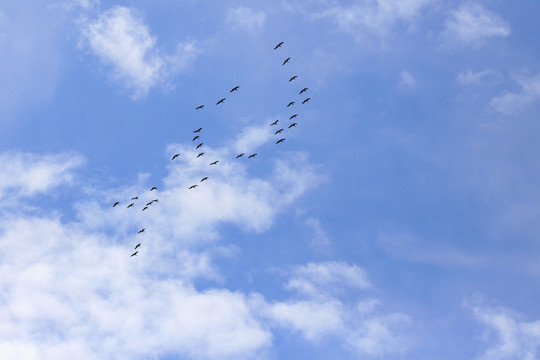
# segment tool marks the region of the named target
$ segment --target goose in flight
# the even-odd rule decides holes
[[[199,185],[193,185],[188,188],[190,189],[194,189]]]
[[[222,103],[227,99],[225,98],[223,98],[217,102],[216,105],[218,105]]]
[[[158,202],[158,199],[155,199],[150,202]]]
[[[307,91],[308,90],[307,86],[306,88],[304,88],[298,93],[301,94]]]
[[[215,165],[220,161],[218,160],[215,161],[210,163],[210,165]]]
[[[127,208],[129,208],[135,205],[133,204],[135,203],[132,203],[128,205]]]
[[[136,197],[131,198],[131,200],[137,200],[138,199],[137,195]]]
[[[196,136],[191,140],[194,141],[200,137],[201,136],[196,135],[198,136]]]
[[[199,157],[204,155],[204,152],[202,152],[198,154],[197,157],[198,159]]]
[[[256,153],[249,155],[248,158],[253,158],[258,154]]]
[[[198,129],[194,131],[192,132],[194,133],[199,133],[202,129],[202,127]]]
[[[179,154],[175,154],[172,158],[171,160],[173,160],[179,156],[181,155]]]
[[[196,106],[196,110],[204,108],[205,105],[201,105],[197,107]]]
[[[138,251],[136,251],[130,256],[132,257],[137,255]]]
[[[295,114],[293,115],[288,119],[290,120],[298,116],[298,114]]]
[[[202,182],[206,180],[208,180],[208,177],[204,177],[199,181]]]
[[[113,207],[114,207],[120,204],[121,203],[117,201],[117,202],[114,203]]]
[[[146,228],[142,228],[142,229],[137,232],[139,233],[144,233],[145,229]]]
[[[302,103],[303,104],[307,102],[309,102],[310,98],[309,97],[305,99]]]
[[[282,129],[277,130],[274,134],[275,135],[280,133],[284,130]]]
[[[243,156],[245,154],[243,153],[240,154],[235,157],[238,158],[239,158]]]
[[[276,122],[271,123],[272,127],[274,125],[278,125],[277,124],[279,120],[274,121]]]
[[[289,56],[283,63],[282,65],[284,65],[289,62],[290,58]]]
[[[145,206],[149,206],[153,203],[153,199],[152,201],[148,202]]]
[[[157,186],[156,188],[155,186],[151,188],[150,191],[157,190]]]
[[[279,43],[275,46],[274,50],[275,50],[282,46],[284,42],[283,41]]]
[[[204,144],[202,143],[201,143],[197,145],[196,149],[198,149]]]
[[[143,207],[142,211],[144,211],[148,209],[148,206],[144,206],[146,207]]]
[[[295,76],[293,76],[289,79],[289,83],[290,82],[296,79],[297,78],[296,74]]]
[[[139,243],[135,246],[134,250],[135,250],[141,246],[141,243]]]
[[[290,124],[288,128],[294,127],[298,124],[296,123],[297,122],[293,123],[291,125]]]
[[[284,138],[280,139],[275,143],[278,144],[284,141],[286,139]]]
[[[230,94],[231,93],[235,91],[238,91],[239,87],[240,86],[236,86],[234,87],[230,90]]]
[[[291,102],[286,106],[288,107],[295,104],[295,102],[293,101]]]

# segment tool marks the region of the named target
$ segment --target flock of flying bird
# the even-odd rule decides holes
[[[286,138],[280,136],[284,130],[284,128],[280,128],[275,131],[274,135],[280,135],[274,144],[279,144],[285,141]],[[202,129],[204,128],[200,127],[193,131],[194,136],[192,142],[199,139]],[[143,206],[141,211],[147,210],[153,203],[157,203],[159,199],[154,199]],[[130,208],[135,206],[138,199],[138,195],[130,199],[132,200],[126,208]],[[135,256],[139,253],[137,249],[141,247],[141,243],[139,241],[134,248],[135,252],[131,253],[131,257]],[[231,94],[239,90],[240,86],[234,86],[229,92]],[[297,126],[298,122],[291,122],[287,128],[289,129]],[[299,96],[309,90],[306,86],[299,91]],[[208,164],[213,167],[218,164],[219,160],[214,160]],[[274,50],[279,49],[284,43],[283,41],[274,46]],[[282,66],[286,65],[291,60],[290,56],[283,61]],[[285,106],[288,108],[296,104],[296,101],[291,101]],[[291,82],[297,79],[298,75],[293,75],[287,82]],[[226,101],[225,97],[217,101],[216,105],[219,105]],[[201,142],[195,147],[196,150],[202,148],[205,143]],[[298,114],[294,113],[289,118],[290,121],[298,117]],[[246,157],[249,158],[255,158],[258,153],[252,153]],[[303,100],[301,104],[309,102],[311,98],[309,96]],[[278,126],[279,119],[271,123],[270,126]],[[208,175],[201,178],[200,183],[201,183],[209,179]],[[192,190],[199,186],[199,184],[194,184],[187,189]],[[199,110],[204,109],[205,105],[196,106],[195,110]],[[178,158],[181,154],[177,153],[172,156],[171,160]],[[195,158],[199,158],[205,155],[205,152],[200,152]],[[245,153],[241,153],[236,156],[236,159],[243,157]],[[142,228],[137,235],[145,233],[145,228]],[[157,187],[153,186],[149,191],[157,191]],[[118,201],[113,204],[113,208],[121,204]]]

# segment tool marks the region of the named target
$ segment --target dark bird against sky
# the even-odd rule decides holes
[[[202,152],[198,154],[197,157],[198,159],[199,157],[204,155],[204,152]]]
[[[220,161],[218,160],[215,161],[210,163],[210,165],[215,165]]]
[[[295,114],[293,115],[288,119],[290,120],[298,116],[298,114]]]
[[[175,154],[172,158],[171,160],[173,160],[179,156],[181,155],[179,154]]]
[[[143,233],[145,230],[145,228],[142,228],[141,231],[140,229],[138,233]]]
[[[150,191],[157,190],[157,187],[152,187],[150,190]]]
[[[225,98],[223,98],[217,102],[216,105],[218,105],[222,103],[227,99]]]
[[[132,257],[137,255],[138,251],[136,251],[130,256]]]
[[[307,102],[309,102],[310,98],[309,97],[305,99],[302,103],[303,104]]]
[[[139,243],[135,246],[134,250],[135,248],[135,250],[141,246],[141,243]]]
[[[194,189],[199,185],[193,185],[188,188],[190,189]]]
[[[231,93],[238,90],[239,88],[239,86],[236,86],[230,90],[230,94]]]
[[[205,105],[201,105],[195,108],[197,109],[195,110],[200,109],[204,108]]]
[[[289,83],[290,82],[296,79],[297,78],[296,74],[295,76],[293,76],[289,79]]]
[[[279,43],[275,46],[274,50],[275,50],[282,46],[284,42],[283,41]]]
[[[206,180],[208,180],[208,177],[204,177],[199,181],[202,182]]]
[[[290,124],[288,128],[294,127],[298,124],[296,123],[297,122],[293,123],[291,125]]]
[[[280,139],[275,143],[278,144],[284,141],[286,139],[284,138]]]
[[[137,200],[138,198],[139,197],[135,197],[131,198],[131,200]]]
[[[283,63],[282,65],[284,65],[289,62],[290,58],[289,56]]]
[[[203,143],[201,143],[197,145],[196,149],[198,149],[203,146]]]
[[[306,88],[304,88],[298,93],[301,94],[307,91],[308,90],[307,86]]]
[[[280,133],[285,129],[281,129],[277,130],[274,134],[275,135]]]
[[[239,158],[243,156],[245,154],[243,153],[240,154],[235,157],[238,158]]]
[[[286,106],[288,107],[295,104],[295,102],[293,101],[291,102]]]
[[[271,123],[271,125],[277,125],[277,124],[279,120],[274,121],[276,122]]]
[[[114,207],[120,204],[121,203],[117,201],[117,202],[114,203],[113,206]]]
[[[250,155],[249,154],[248,158],[254,158],[257,154],[258,153],[254,153]]]
[[[127,208],[129,208],[135,205],[133,204],[135,203],[132,203],[128,205]]]
[[[202,129],[202,127],[198,129],[194,131],[192,132],[194,133],[199,133]]]

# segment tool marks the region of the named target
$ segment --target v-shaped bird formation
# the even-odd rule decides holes
[[[311,100],[310,96],[304,99],[292,99],[286,104],[285,108],[298,107],[294,105],[301,102],[302,106]],[[209,180],[209,176],[203,175],[198,184],[194,184],[188,187],[188,190],[194,190],[202,183]],[[202,137],[203,126],[191,132],[196,135],[193,137],[192,142]],[[131,257],[137,256],[143,243],[138,240]],[[143,205],[141,211],[149,210],[153,203],[157,203],[159,199],[155,199]],[[132,208],[136,206],[138,196],[133,196],[126,208]],[[215,102],[215,106],[222,106],[228,98],[224,97]],[[229,95],[239,91],[240,86],[236,85],[229,90]],[[220,159],[212,159],[208,166],[218,166]],[[282,144],[287,138],[279,136],[274,144]],[[298,79],[298,75],[289,75],[288,84]],[[288,130],[296,127],[299,124],[296,122],[292,122],[285,128]],[[284,44],[283,40],[274,46],[274,51],[279,50]],[[281,62],[283,67],[291,62],[291,57],[288,57]],[[146,228],[141,228],[135,236],[144,236]],[[196,151],[204,146],[204,142],[200,142],[194,147]],[[195,107],[195,110],[205,110],[205,103]],[[171,160],[174,160],[182,156],[179,152],[172,155]],[[282,134],[285,129],[281,128],[274,132],[274,135]],[[308,91],[308,87],[303,87],[298,94],[300,95]],[[298,113],[290,114],[289,121],[298,117]],[[239,159],[244,158],[245,153],[241,153],[235,156],[235,159]],[[247,156],[248,159],[253,159],[259,154],[253,153]],[[269,125],[272,126],[277,126],[280,119],[277,119]],[[199,152],[196,158],[204,157],[205,152]],[[120,206],[120,201],[115,201],[112,207]],[[149,191],[157,191],[157,187],[153,186]],[[287,86],[293,86],[295,82]]]

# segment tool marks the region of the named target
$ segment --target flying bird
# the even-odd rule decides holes
[[[151,201],[149,202],[144,206],[150,206],[153,202],[154,201]]]
[[[290,124],[288,128],[294,127],[298,124],[296,123],[297,122],[293,123],[291,125]]]
[[[305,99],[302,103],[303,104],[307,102],[309,102],[310,98],[309,97]]]
[[[240,154],[235,157],[238,158],[239,158],[243,156],[245,154],[243,153]]]
[[[114,207],[120,204],[121,203],[117,201],[117,202],[114,203],[113,207]]]
[[[199,157],[204,155],[204,152],[202,152],[198,154],[197,157],[198,159]]]
[[[280,129],[273,134],[275,135],[281,133],[283,130],[284,129]]]
[[[136,251],[130,256],[132,257],[137,255],[138,251]]]
[[[141,246],[141,243],[139,243],[135,246],[134,250],[135,248],[135,250]]]
[[[201,144],[197,145],[196,149],[199,149],[203,144],[204,143],[199,143]]]
[[[223,98],[217,102],[216,105],[220,105],[219,104],[224,102],[226,99],[227,98]]]
[[[194,131],[192,132],[194,133],[199,133],[202,129],[202,127],[198,129]]]
[[[135,203],[132,203],[128,205],[127,208],[129,208],[135,205],[133,204]]]
[[[220,161],[218,160],[215,161],[210,163],[210,165],[215,165]]]
[[[196,135],[198,136],[196,136],[191,140],[194,141],[200,137],[201,136]]]
[[[157,187],[152,187],[150,190],[150,191],[157,190]]]
[[[135,197],[131,198],[131,200],[137,200],[138,198],[139,197]]]
[[[256,153],[249,155],[248,158],[253,158],[258,154]]]
[[[149,208],[146,206],[141,210],[144,211]]]
[[[284,65],[289,62],[290,58],[289,56],[283,63],[282,65]]]
[[[199,185],[193,185],[189,187],[189,189],[193,189],[197,187]]]
[[[286,106],[288,107],[295,104],[295,102],[293,101],[291,102]]]
[[[290,82],[296,79],[297,78],[296,74],[295,76],[293,76],[289,79],[289,83]]]
[[[307,86],[306,88],[304,88],[298,93],[301,94],[307,91],[308,90]]]
[[[158,199],[154,199],[154,200],[151,201],[153,202],[158,202]]]
[[[281,47],[284,42],[283,41],[279,43],[275,46],[274,50],[279,49],[277,48]]]
[[[143,233],[145,230],[145,228],[144,228],[138,231],[140,232],[137,233]]]
[[[181,155],[179,154],[175,154],[172,158],[171,160],[173,160],[179,156]]]
[[[230,93],[234,92],[232,91],[237,91],[239,88],[239,86],[236,86],[230,90]]]
[[[196,110],[204,108],[205,105],[201,105],[197,107],[196,106]]]
[[[208,177],[204,177],[199,181],[202,182],[208,179]]]
[[[276,122],[271,123],[271,125],[277,125],[277,124],[279,120],[274,121]]]
[[[290,120],[298,116],[298,114],[295,114],[293,115],[288,119]]]
[[[275,143],[278,144],[284,141],[286,139],[284,138],[280,139]]]

